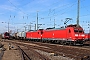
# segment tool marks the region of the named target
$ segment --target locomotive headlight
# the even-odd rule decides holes
[[[80,35],[84,37],[85,35],[84,34]]]
[[[75,34],[75,36],[78,36],[78,34]]]

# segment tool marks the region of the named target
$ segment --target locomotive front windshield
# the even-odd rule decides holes
[[[75,33],[83,33],[83,30],[74,30]]]
[[[9,36],[9,33],[5,33],[6,36]]]

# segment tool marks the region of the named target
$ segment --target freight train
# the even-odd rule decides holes
[[[16,33],[12,35],[13,39],[20,39],[29,40],[36,41],[49,42],[57,43],[64,44],[69,44],[73,45],[78,44],[83,44],[87,39],[86,40],[87,36],[84,32],[83,28],[80,26],[77,27],[77,25],[69,25],[64,28],[63,27],[59,28],[49,28],[45,29],[33,30],[28,31],[24,32],[24,31]]]

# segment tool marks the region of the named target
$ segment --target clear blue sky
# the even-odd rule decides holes
[[[76,24],[77,12],[77,1],[79,0],[0,0],[0,33],[6,31],[7,31],[8,21],[10,24],[10,30],[15,31],[18,29],[20,30],[18,31],[22,31],[24,30],[24,26],[28,27],[27,28],[29,27],[25,25],[29,25],[31,21],[31,23],[33,23],[32,25],[33,27],[36,22],[37,12],[38,10],[38,19],[39,24],[46,24],[39,27],[41,28],[45,28],[44,29],[48,27],[53,27],[54,25],[54,20],[55,18],[55,23],[57,28],[61,26],[64,26],[64,24],[63,24],[65,20],[65,18],[70,18],[74,19],[70,21],[66,24]],[[80,25],[84,28],[85,32],[88,32],[90,28],[87,27],[89,27],[88,24],[90,24],[90,20],[89,19],[90,15],[89,11],[90,13],[90,0],[80,0]],[[31,28],[34,29],[34,27]],[[24,24],[25,23],[27,24]]]

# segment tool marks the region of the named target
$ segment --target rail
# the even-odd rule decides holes
[[[27,45],[23,45],[26,46],[30,51],[34,52],[38,57],[39,55],[40,60],[51,60],[49,58],[43,55],[36,51],[32,49],[31,48],[31,47]]]
[[[0,60],[2,60],[3,54],[4,56],[4,51],[1,51],[0,56]]]
[[[90,47],[87,47],[86,48],[82,46],[82,47],[81,46],[80,47],[77,47],[77,46],[75,47],[74,46],[64,46],[63,44],[61,47],[60,45],[50,45],[48,44],[47,46],[46,44],[41,44],[41,43],[34,43],[36,44],[39,45],[39,46],[28,45],[28,44],[21,44],[21,43],[16,43],[16,42],[15,43],[19,45],[23,45],[23,46],[28,47],[29,50],[32,51],[32,49],[31,48],[33,48],[33,49],[38,49],[38,50],[47,51],[47,52],[54,52],[54,53],[62,56],[70,57],[76,59],[76,60],[90,60]],[[34,50],[33,50],[33,52],[40,57],[41,60],[50,60],[46,58],[45,56],[43,56],[41,54],[39,55],[39,53],[37,51],[35,53]],[[48,46],[49,48],[46,49],[46,48],[43,47],[40,47],[40,46],[46,46],[47,47]],[[30,44],[30,43],[29,43]],[[56,48],[55,48],[56,47]],[[44,48],[44,49],[43,48]],[[44,50],[45,49],[45,50]],[[66,50],[67,49],[67,50]],[[74,51],[74,52],[73,52]]]
[[[19,50],[20,49],[22,56],[22,60],[26,60],[25,57],[25,56],[29,59],[27,60],[31,60],[31,58],[21,49],[18,45]]]

